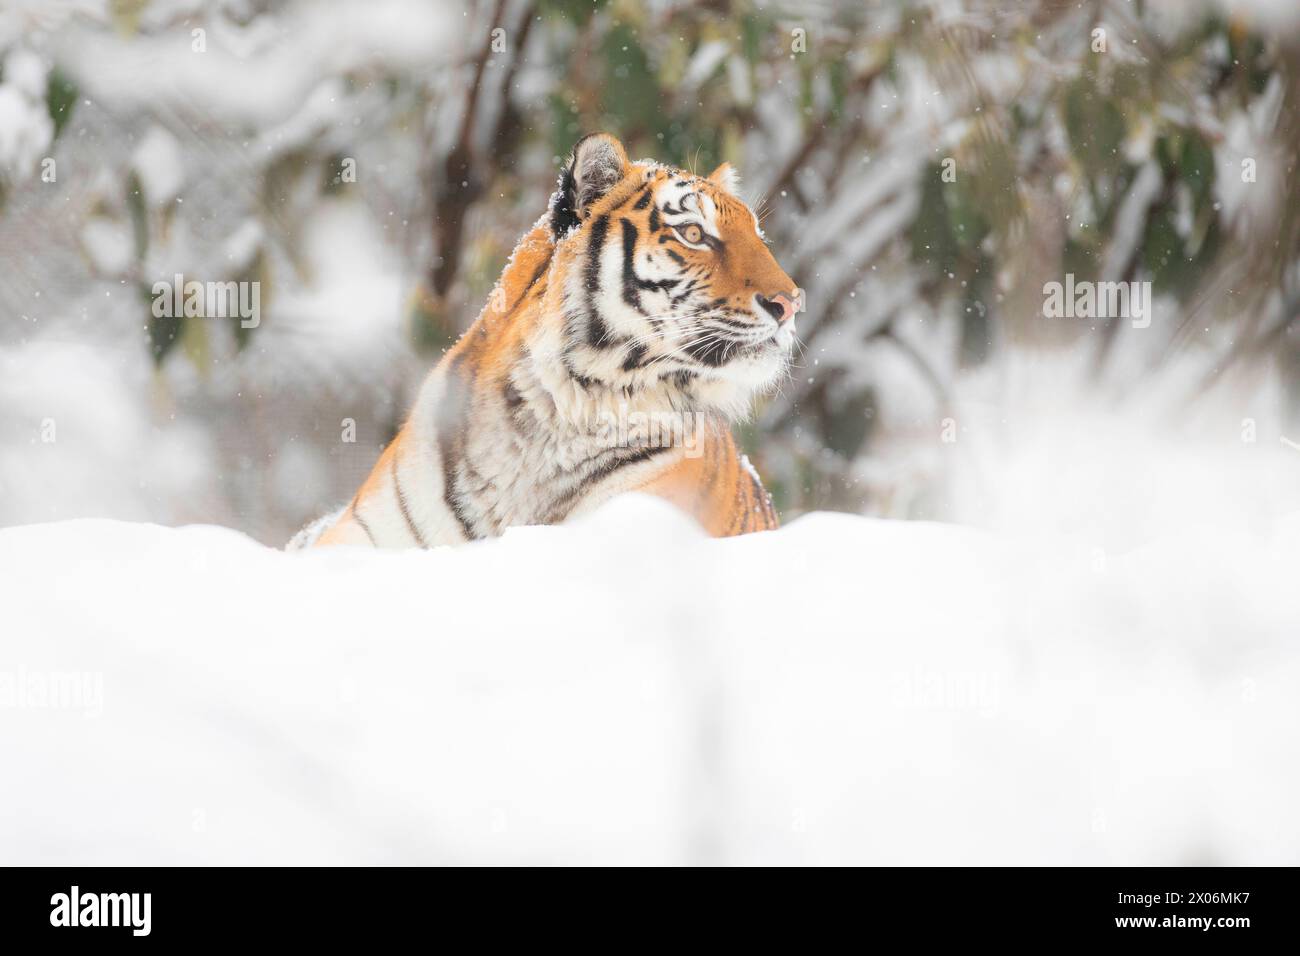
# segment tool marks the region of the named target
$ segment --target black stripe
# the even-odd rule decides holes
[[[666,202],[659,207],[665,216],[684,216],[688,214],[684,204],[685,199],[691,196],[696,196],[697,192],[691,192],[680,197],[677,206]]]
[[[641,343],[634,343],[629,349],[627,356],[622,366],[623,371],[631,371],[640,367],[643,363],[647,349],[645,345]]]
[[[613,336],[611,331],[592,302],[588,316],[587,335],[587,344],[594,349],[604,350],[613,346]]]
[[[679,389],[686,390],[697,376],[697,373],[687,369],[680,369],[672,371],[668,371],[661,373],[659,377],[660,381],[673,380],[673,384]]]
[[[371,530],[360,514],[358,506],[358,502],[354,501],[352,508],[352,514],[354,519],[366,534],[372,545],[377,547],[377,542]]]
[[[508,310],[506,315],[513,313],[527,296],[529,292],[538,281],[548,270],[551,263],[551,258],[547,257],[539,266],[533,275],[528,284],[516,301]]]
[[[467,540],[476,540],[480,537],[471,525],[464,511],[463,506],[456,488],[456,470],[451,457],[448,453],[444,458],[444,501],[460,526]]]
[[[596,349],[607,349],[613,346],[611,333],[597,307],[596,298],[600,291],[600,258],[608,231],[609,221],[607,216],[602,215],[593,222],[588,243],[584,275],[587,310],[587,344]]]
[[[646,314],[640,303],[640,298],[637,290],[638,282],[634,267],[635,248],[638,232],[635,226],[630,220],[622,219],[623,260],[622,283],[622,297],[627,304],[642,314]]]
[[[587,260],[584,276],[586,289],[589,295],[596,295],[600,289],[600,257],[603,245],[608,231],[609,221],[607,216],[602,215],[593,222],[587,248]]]
[[[422,534],[412,518],[404,492],[401,485],[398,466],[398,454],[394,451],[392,470],[392,475],[400,512],[412,536],[420,547],[427,549],[428,545]]]
[[[694,339],[684,347],[685,353],[705,366],[716,368],[724,364],[728,359],[730,351],[737,343],[725,340],[720,340],[714,336],[708,336]]]
[[[643,209],[650,204],[652,197],[652,192],[651,187],[647,186],[644,190],[642,194],[638,199],[633,208],[637,210]]]
[[[724,316],[712,316],[711,321],[726,327],[747,333],[753,331],[754,327],[754,323],[741,321]]]
[[[606,463],[595,469],[557,499],[551,507],[544,523],[557,523],[565,518],[573,502],[582,496],[594,486],[624,467],[645,462],[664,452],[673,449],[672,444],[643,448],[630,455]]]
[[[607,210],[607,214],[611,214],[617,212],[627,206],[637,194],[634,192],[629,192],[618,204]]]
[[[507,379],[503,393],[503,397],[508,408],[512,411],[522,404],[524,400],[522,394],[511,379]]]
[[[641,463],[647,461],[664,452],[676,447],[668,444],[643,448],[632,454],[603,465],[585,479],[584,485],[589,488],[593,483],[601,481],[610,476],[617,471],[627,466]]]
[[[560,239],[572,228],[579,225],[580,221],[574,208],[576,185],[572,162],[570,162],[563,174],[561,183],[556,195],[552,197],[550,228],[555,239]]]
[[[526,436],[531,434],[532,416],[522,394],[511,378],[507,378],[502,393],[507,415],[513,430],[517,433]],[[525,351],[521,350],[520,358],[516,361],[516,366],[521,365],[524,360]]]
[[[736,489],[736,495],[733,501],[733,516],[728,528],[728,535],[732,535],[746,531],[747,513],[749,504],[744,484],[737,474]]]
[[[681,279],[648,280],[638,277],[634,267],[634,261],[638,231],[635,225],[628,219],[621,220],[623,245],[622,297],[626,303],[644,315],[646,312],[641,303],[639,292],[643,290],[648,291],[669,291],[680,285]]]
[[[446,391],[436,417],[435,438],[442,459],[444,487],[443,501],[459,523],[467,539],[474,540],[478,538],[464,511],[457,487],[457,465],[462,447],[461,434],[466,415],[466,403],[461,389],[468,388],[470,384],[462,378],[458,369],[461,356],[457,356],[449,365],[447,372]]]
[[[579,372],[573,364],[572,358],[567,351],[562,354],[562,362],[568,375],[578,384],[585,389],[593,388],[602,383],[598,380],[587,376]]]

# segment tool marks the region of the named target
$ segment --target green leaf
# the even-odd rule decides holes
[[[259,249],[244,272],[234,279],[238,282],[259,282],[259,310],[264,319],[268,306],[268,294],[271,290],[270,271],[264,249]],[[262,325],[255,327],[246,327],[243,321],[236,321],[233,327],[237,350],[242,351],[251,340],[252,334]]]
[[[988,196],[970,188],[971,177],[959,177],[955,183],[947,184],[941,182],[943,196],[947,205],[953,238],[962,251],[976,253],[989,232],[989,224],[980,203]],[[1003,189],[1010,190],[1012,186],[999,184]],[[986,179],[981,177],[980,182],[985,183]]]
[[[551,119],[548,125],[552,154],[563,162],[568,156],[573,146],[583,133],[578,117],[565,97],[556,91],[548,95],[548,103]]]
[[[868,387],[854,394],[826,411],[822,424],[823,437],[827,447],[845,459],[851,461],[857,456],[869,437],[878,409],[878,403],[874,389]]]
[[[1154,287],[1158,292],[1184,293],[1192,278],[1184,252],[1182,240],[1177,231],[1169,204],[1164,204],[1153,211],[1148,221],[1142,248],[1143,262],[1152,276]]]
[[[149,235],[148,212],[141,182],[135,172],[130,172],[127,178],[125,190],[125,202],[132,224],[135,257],[137,261],[143,261],[147,251]]]
[[[77,99],[77,88],[71,79],[56,66],[50,73],[47,80],[46,102],[48,111],[54,127],[54,138],[57,138],[69,119]]]
[[[993,298],[993,261],[988,257],[982,256],[967,282],[962,304],[960,353],[963,366],[970,367],[981,365],[987,360],[992,350],[992,326],[991,305]]]
[[[175,316],[155,316],[152,311],[152,295],[149,287],[142,282],[139,287],[140,294],[149,316],[146,326],[148,345],[156,366],[161,366],[166,357],[177,344],[183,330],[184,318]]]
[[[1100,177],[1113,175],[1120,167],[1122,160],[1120,150],[1125,134],[1125,120],[1111,97],[1103,95],[1088,79],[1081,78],[1069,86],[1065,94],[1064,117],[1067,132],[1073,152],[1089,179],[1095,182]]]
[[[604,60],[604,87],[601,94],[602,113],[613,120],[613,125],[622,132],[625,139],[638,134],[654,134],[666,131],[665,114],[655,73],[651,70],[648,56],[631,28],[623,24],[617,24],[605,36],[601,45],[601,53]]]
[[[201,379],[207,379],[211,369],[211,360],[210,323],[202,321],[184,323],[181,327],[179,341],[190,365],[196,369]]]
[[[848,67],[846,61],[842,59],[837,59],[830,62],[827,67],[832,99],[830,112],[832,117],[837,124],[843,119],[848,86]]]
[[[1178,172],[1181,179],[1187,183],[1190,188],[1198,211],[1211,198],[1215,175],[1214,159],[1212,150],[1201,134],[1194,130],[1188,130],[1184,136],[1178,162]]]
[[[943,183],[941,179],[941,165],[929,163],[923,172],[920,204],[911,229],[911,248],[913,261],[928,265],[940,273],[950,273],[955,267],[960,251],[945,195],[946,188],[952,185]]]
[[[591,18],[595,11],[607,5],[607,0],[540,0],[537,7],[540,13],[552,15],[569,21],[579,25],[585,25]]]
[[[750,11],[741,16],[741,53],[750,64],[757,64],[762,57],[762,46],[764,38],[769,34],[772,28],[772,22],[760,13]]]
[[[1096,243],[1070,236],[1066,241],[1062,256],[1062,272],[1074,274],[1076,281],[1097,281],[1101,262],[1101,252]]]

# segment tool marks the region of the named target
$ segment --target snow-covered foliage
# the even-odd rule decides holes
[[[815,513],[778,532],[716,542],[660,501],[627,497],[572,527],[514,529],[499,541],[430,552],[323,551],[284,555],[229,530],[79,521],[0,530],[5,625],[0,630],[0,762],[17,776],[0,791],[0,852],[7,863],[886,863],[1285,864],[1300,858],[1300,776],[1288,755],[1300,749],[1300,650],[1295,641],[1300,524],[1294,516],[1255,534],[1200,526],[1098,562],[1066,537],[1030,541],[939,525]]]
[[[999,384],[1027,367],[1068,373],[1056,382],[1081,402],[1128,403],[1180,382],[1183,405],[1215,403],[1228,419],[1276,420],[1269,442],[1295,424],[1297,147],[1295,4],[1279,0],[1074,4],[974,1],[901,3],[571,3],[560,0],[323,2],[10,0],[0,12],[0,358],[11,369],[28,348],[68,350],[63,367],[86,363],[85,388],[105,380],[91,365],[117,367],[121,384],[61,403],[106,406],[169,446],[200,456],[185,466],[221,479],[187,493],[32,494],[27,478],[0,493],[0,522],[56,511],[167,519],[178,513],[239,526],[270,543],[347,496],[402,416],[419,377],[482,307],[514,243],[545,209],[562,158],[579,135],[603,129],[622,137],[632,154],[701,169],[732,161],[778,259],[807,291],[797,367],[739,436],[787,515],[822,507],[910,517],[957,517],[957,494],[939,435],[1008,423],[1044,397],[1041,391],[1004,402]],[[1045,319],[1042,287],[1064,275],[1155,284],[1152,324]],[[263,320],[252,330],[222,319],[151,315],[151,287],[175,277],[261,283]],[[25,402],[23,418],[4,423],[0,456],[22,456],[54,410]],[[45,450],[79,458],[67,467],[110,472],[120,452],[103,446]]]

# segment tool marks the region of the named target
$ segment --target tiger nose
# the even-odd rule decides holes
[[[769,298],[758,294],[756,298],[759,305],[776,319],[779,324],[785,322],[798,312],[803,310],[803,292],[799,289],[795,289],[792,294],[779,293]]]

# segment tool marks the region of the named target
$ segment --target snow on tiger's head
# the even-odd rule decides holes
[[[785,370],[794,338],[795,314],[803,308],[803,294],[776,261],[764,241],[754,212],[736,195],[737,176],[727,163],[705,178],[650,161],[630,162],[620,142],[607,134],[595,134],[578,141],[552,198],[549,225],[567,269],[564,282],[565,359],[576,376],[628,389],[667,381],[724,411],[740,414],[756,393],[772,387]]]

